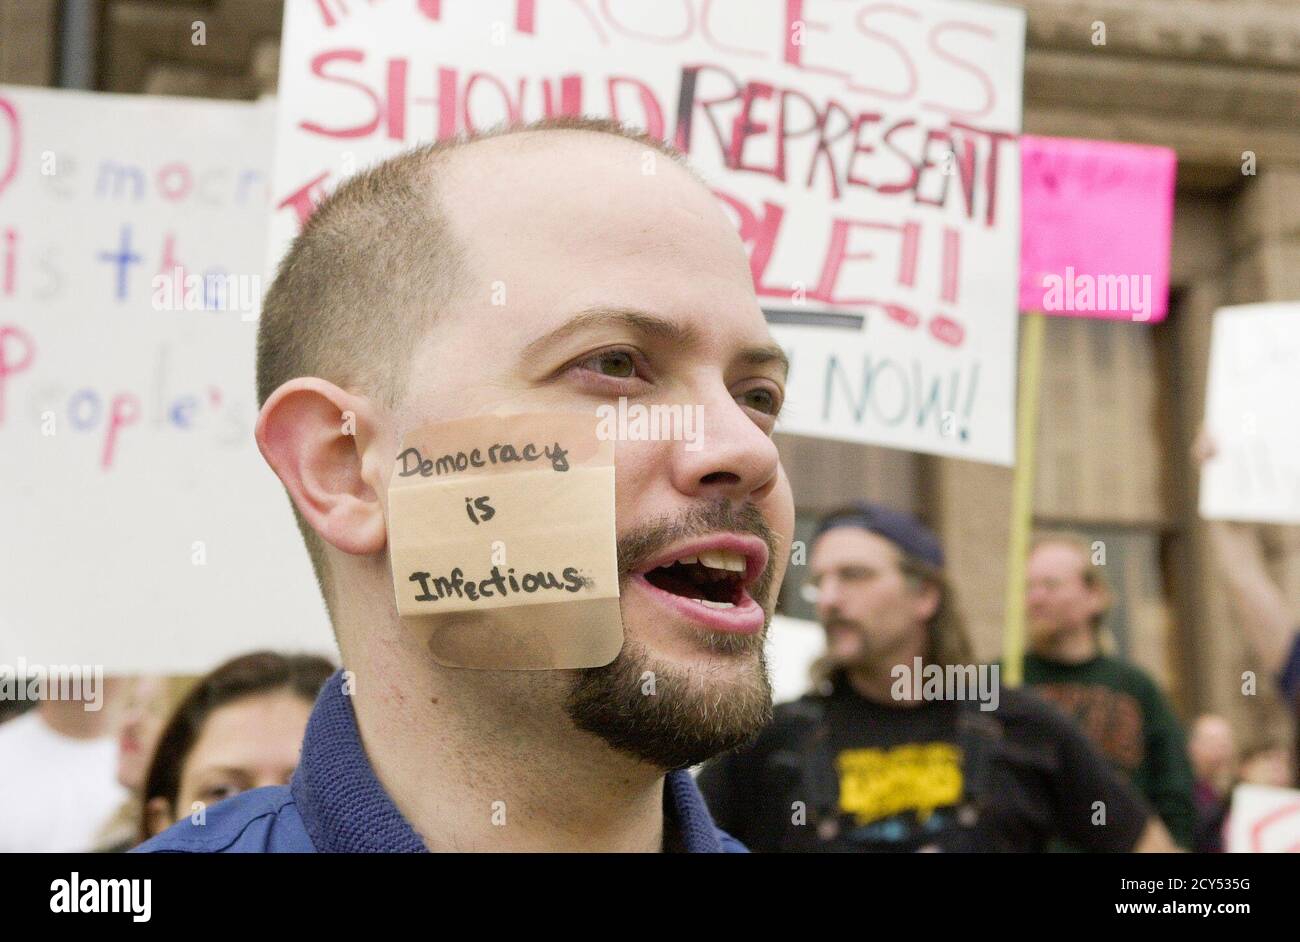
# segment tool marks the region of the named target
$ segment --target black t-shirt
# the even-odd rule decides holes
[[[698,781],[719,826],[759,852],[982,851],[1042,851],[1053,837],[1064,837],[1083,849],[1099,851],[1131,851],[1151,814],[1136,790],[1118,775],[1065,715],[1030,692],[1002,689],[998,710],[983,712],[972,702],[933,701],[914,707],[894,707],[868,701],[841,681],[830,696],[811,696],[777,707],[774,720],[752,745],[708,763]]]

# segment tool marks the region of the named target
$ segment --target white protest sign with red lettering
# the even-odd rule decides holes
[[[272,118],[267,105],[0,86],[0,560],[0,666],[89,665],[111,672],[203,673],[233,655],[264,648],[332,651],[328,622],[281,485],[258,453],[253,434],[257,411],[253,358],[264,271]]]
[[[1300,790],[1249,784],[1240,784],[1233,790],[1231,812],[1225,824],[1225,849],[1231,853],[1300,853]]]
[[[569,113],[613,117],[679,145],[734,217],[749,253],[757,293],[776,337],[793,361],[781,431],[1009,464],[1012,450],[1020,216],[1019,159],[1024,12],[1007,7],[951,0],[899,4],[819,0],[444,0],[288,0],[282,46],[271,252],[277,261],[319,199],[355,170],[415,144],[511,122]]]

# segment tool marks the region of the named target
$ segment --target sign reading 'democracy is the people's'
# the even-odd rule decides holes
[[[0,559],[0,664],[95,665],[109,672],[203,673],[228,657],[255,649],[332,650],[328,624],[284,493],[257,451],[252,432],[257,413],[254,350],[264,264],[272,119],[267,105],[0,87]]]
[[[1011,463],[1020,224],[1019,154],[1024,12],[1005,6],[953,0],[922,0],[904,5],[845,0],[632,0],[580,2],[521,0],[393,0],[380,4],[316,0],[288,0],[282,46],[271,252],[276,260],[321,198],[353,171],[409,146],[514,121],[575,114],[612,117],[676,144],[713,186],[746,244],[759,301],[792,364],[781,431],[1003,463]]]
[[[1173,149],[1114,142],[1023,135],[1021,139],[1022,221],[1020,309],[1057,315],[1158,322],[1166,316],[1177,156]]]
[[[1200,513],[1204,518],[1289,524],[1300,524],[1300,438],[1297,434],[1296,406],[1300,401],[1300,303],[1259,303],[1224,308],[1214,313],[1206,396],[1205,431],[1215,443],[1217,454],[1204,464],[1200,488]]]

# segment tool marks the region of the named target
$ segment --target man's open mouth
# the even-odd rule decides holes
[[[731,608],[742,602],[747,582],[748,561],[744,555],[726,550],[710,550],[683,557],[645,572],[644,577],[654,587],[677,596],[701,602],[710,607]]]
[[[751,594],[757,591],[761,597],[770,551],[763,540],[748,534],[725,532],[681,543],[648,560],[629,574],[631,583],[639,586],[652,602],[706,630],[752,634],[760,632],[766,623],[765,609]]]

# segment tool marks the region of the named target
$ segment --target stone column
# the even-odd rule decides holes
[[[0,0],[0,83],[47,86],[55,82],[55,56],[57,48],[57,0]]]

